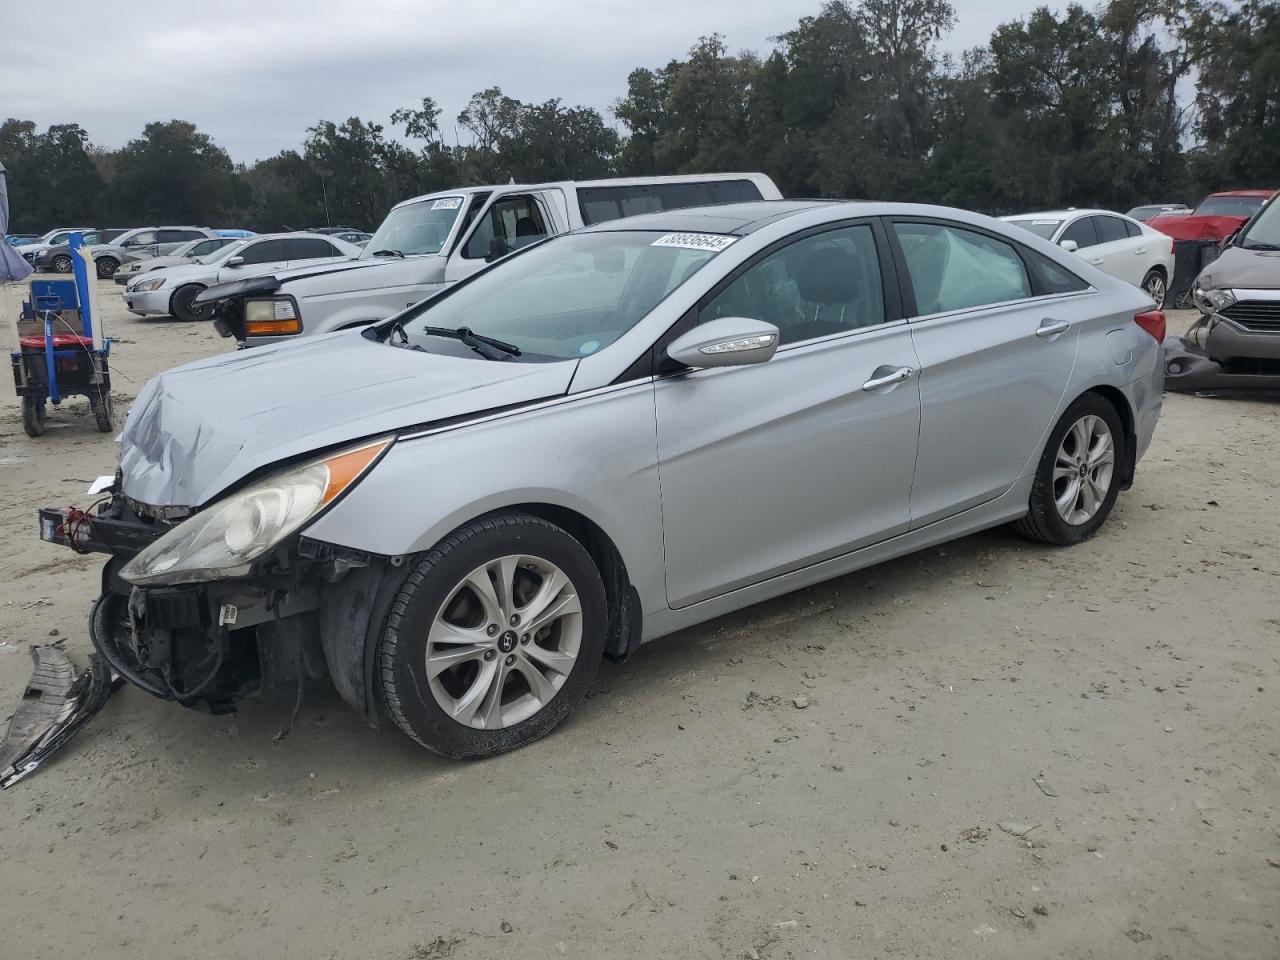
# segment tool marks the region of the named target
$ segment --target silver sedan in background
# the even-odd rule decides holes
[[[160,375],[140,392],[124,428],[118,477],[91,518],[41,511],[42,537],[110,555],[90,627],[95,647],[117,672],[160,698],[222,711],[256,688],[328,676],[342,697],[372,720],[383,711],[416,742],[453,758],[483,757],[517,747],[551,730],[573,710],[605,656],[621,659],[643,642],[780,594],[1005,522],[1032,539],[1063,546],[1085,542],[1104,522],[1151,440],[1161,406],[1163,317],[1147,294],[1025,230],[960,210],[907,204],[776,201],[680,210],[612,222],[543,240],[377,325],[198,361]],[[245,309],[267,317],[289,312],[289,300],[257,277]]]

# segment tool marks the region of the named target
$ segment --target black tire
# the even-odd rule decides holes
[[[1093,536],[1106,520],[1114,505],[1120,489],[1123,466],[1127,461],[1127,438],[1119,415],[1112,404],[1098,394],[1088,393],[1079,398],[1067,409],[1050,434],[1036,472],[1027,515],[1013,524],[1015,531],[1030,539],[1062,546],[1075,545]],[[1069,430],[1079,419],[1091,415],[1101,418],[1110,430],[1114,446],[1114,463],[1111,482],[1098,510],[1088,521],[1080,524],[1069,524],[1060,514],[1055,501],[1054,474],[1058,452]]]
[[[1163,271],[1159,269],[1152,269],[1147,273],[1142,282],[1141,286],[1155,301],[1156,309],[1163,309],[1167,296],[1167,279]]]
[[[394,600],[380,638],[377,653],[379,689],[386,710],[399,728],[422,746],[452,759],[477,759],[512,750],[549,733],[569,715],[595,675],[603,655],[608,618],[607,603],[600,574],[584,545],[560,528],[536,517],[515,512],[489,516],[460,528],[416,560]],[[581,603],[582,636],[577,658],[558,692],[537,713],[508,727],[490,730],[475,729],[457,722],[439,705],[425,678],[428,628],[455,587],[478,566],[515,551],[552,562],[569,577]]]
[[[198,284],[188,284],[177,289],[170,298],[170,310],[172,315],[183,321],[192,322],[208,319],[209,311],[207,305],[193,305],[192,300],[206,288]]]
[[[97,395],[90,395],[90,403],[92,412],[95,418],[97,427],[100,432],[107,433],[114,429],[114,410],[112,397],[109,392],[103,391]]]
[[[95,268],[98,277],[102,279],[108,279],[114,276],[115,272],[120,267],[120,262],[114,258],[109,256],[104,256],[95,259]]]
[[[22,401],[22,411],[24,432],[30,437],[40,437],[46,432],[47,424],[46,416],[47,412],[46,401],[42,398],[23,396]]]
[[[51,266],[52,272],[59,273],[71,273],[73,268],[73,263],[69,255],[59,255],[53,258]]]

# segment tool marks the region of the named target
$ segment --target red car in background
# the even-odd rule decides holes
[[[1276,192],[1271,190],[1239,190],[1214,193],[1205,198],[1190,215],[1160,215],[1148,221],[1149,226],[1172,237],[1177,241],[1190,240],[1211,240],[1221,242],[1236,233],[1263,205]]]

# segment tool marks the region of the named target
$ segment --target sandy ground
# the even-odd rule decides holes
[[[1030,545],[998,530],[785,597],[647,646],[629,664],[604,667],[590,697],[556,735],[516,754],[469,766],[434,759],[393,730],[371,731],[332,695],[309,699],[291,736],[274,743],[289,705],[256,703],[234,718],[208,718],[124,689],[57,762],[0,796],[0,955],[9,957],[554,958],[929,957],[1276,958],[1280,953],[1280,503],[1276,483],[1280,405],[1173,397],[1137,480],[1097,539],[1069,552]],[[0,717],[30,674],[26,645],[57,630],[82,655],[99,562],[40,544],[35,537],[35,508],[85,502],[85,482],[113,469],[115,449],[75,400],[40,441],[26,439],[12,399],[0,417]],[[103,284],[118,342],[116,390],[122,403],[159,369],[229,347],[205,326],[128,318],[114,286]]]

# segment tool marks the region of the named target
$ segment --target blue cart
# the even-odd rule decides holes
[[[104,338],[101,348],[95,348],[89,304],[78,293],[78,284],[72,281],[31,281],[30,299],[24,302],[19,322],[19,349],[10,353],[16,391],[22,402],[24,431],[31,437],[42,436],[46,432],[48,403],[58,405],[69,396],[83,395],[87,397],[99,431],[108,432],[114,430],[114,414],[110,388],[109,358],[111,341]],[[83,265],[77,262],[77,276],[84,271]]]

